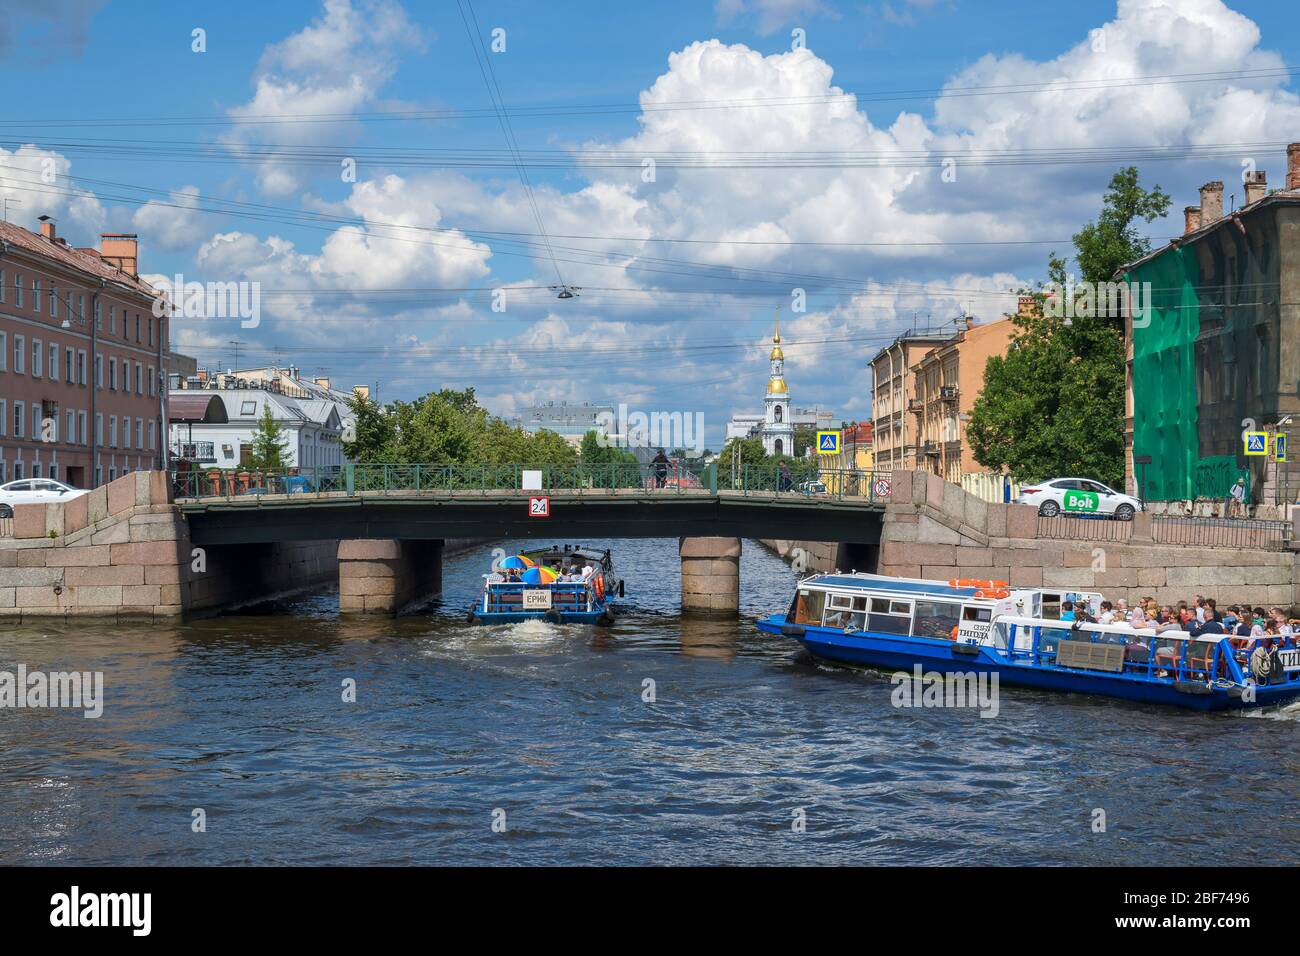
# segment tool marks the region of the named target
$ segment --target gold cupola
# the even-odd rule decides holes
[[[775,317],[775,330],[773,338],[773,347],[770,354],[771,368],[771,376],[766,390],[766,395],[787,395],[788,391],[783,375],[783,362],[784,358],[779,330],[779,310]]]

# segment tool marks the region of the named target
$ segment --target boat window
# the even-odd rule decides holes
[[[964,608],[962,615],[963,620],[982,622],[987,622],[991,620],[992,614],[991,608],[975,606],[968,606]]]
[[[795,623],[821,625],[824,610],[826,595],[823,591],[800,590],[798,593],[794,619]]]
[[[872,600],[871,611],[878,613],[889,613],[890,607],[890,603],[888,599],[880,598],[876,598]]]
[[[829,603],[831,608],[848,610],[852,608],[852,599],[850,596],[841,594],[832,594],[829,598]]]
[[[867,610],[867,597],[855,597],[853,600],[853,609],[859,611],[863,611]]]
[[[912,621],[911,602],[873,599],[871,613],[868,620],[867,629],[876,632],[894,634],[910,634]],[[884,605],[885,610],[878,610],[879,605]]]
[[[961,614],[961,608],[959,604],[935,601],[919,600],[916,605],[914,634],[921,636],[951,639]]]

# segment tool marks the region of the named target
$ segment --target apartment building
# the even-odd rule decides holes
[[[967,316],[963,327],[952,337],[923,355],[912,368],[913,391],[909,401],[909,414],[914,416],[919,466],[955,483],[961,483],[962,475],[984,470],[975,460],[964,429],[983,385],[985,367],[990,357],[1005,354],[1015,330],[1011,317],[979,325]],[[1020,308],[1033,308],[1033,298],[1025,298]]]
[[[138,237],[130,234],[102,234],[99,249],[73,247],[57,234],[55,221],[42,215],[39,234],[7,222],[0,222],[0,483],[24,477],[52,477],[78,487],[95,487],[135,470],[163,467],[166,392],[163,386],[169,322],[153,314],[156,291],[138,276]]]
[[[918,469],[918,441],[915,423],[907,410],[912,396],[913,366],[930,351],[942,345],[948,339],[941,334],[908,332],[898,337],[871,359],[874,466],[879,470]]]

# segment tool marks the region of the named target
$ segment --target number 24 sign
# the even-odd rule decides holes
[[[549,517],[550,513],[549,506],[549,497],[545,496],[535,496],[529,498],[529,513],[530,517]]]

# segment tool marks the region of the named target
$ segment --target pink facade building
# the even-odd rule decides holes
[[[0,483],[26,477],[52,477],[78,487],[96,487],[131,471],[164,467],[165,457],[167,319],[154,316],[155,290],[138,276],[137,237],[125,234],[102,234],[100,249],[74,248],[56,234],[55,223],[44,216],[39,234],[0,221]]]

